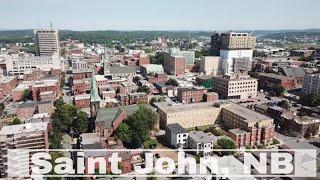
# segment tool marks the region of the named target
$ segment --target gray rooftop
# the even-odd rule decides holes
[[[216,136],[211,133],[206,133],[202,131],[193,131],[189,132],[189,138],[190,138],[194,140],[198,143],[206,143],[213,142],[217,141],[220,137]]]
[[[272,119],[266,116],[251,110],[242,106],[234,104],[229,105],[231,106],[224,107],[224,109],[229,111],[243,118],[248,122],[258,122],[264,120],[268,120],[272,121]]]
[[[123,106],[112,108],[105,108],[99,109],[97,114],[96,121],[97,122],[104,122],[105,127],[107,128],[111,128],[114,121],[121,113],[122,112],[123,112],[128,116],[132,115],[134,113],[139,109],[139,105],[132,105],[130,106]],[[149,106],[145,106],[149,108],[151,107]]]
[[[187,132],[180,124],[176,123],[172,124],[168,124],[167,127],[170,131],[176,133],[174,134],[178,134],[187,133]]]
[[[283,75],[287,76],[296,77],[304,77],[305,73],[303,69],[304,68],[298,67],[283,67],[281,68]]]
[[[119,74],[130,73],[134,73],[136,72],[136,68],[135,67],[125,66],[112,66],[114,67],[109,67],[110,73],[111,74]]]

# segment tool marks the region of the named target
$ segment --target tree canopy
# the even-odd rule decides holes
[[[19,118],[15,118],[8,124],[11,125],[15,125],[22,124],[21,120]]]
[[[164,64],[164,60],[166,55],[165,52],[157,52],[154,56],[150,56],[149,55],[151,64]]]
[[[144,106],[140,106],[138,110],[133,114],[127,118],[124,122],[122,122],[116,131],[116,136],[121,139],[126,147],[131,148],[138,148],[142,146],[144,142],[148,139],[148,135],[150,131],[154,128],[154,126],[157,121],[157,115],[155,112],[148,108]]]
[[[285,109],[290,109],[291,106],[290,105],[288,101],[287,100],[283,100],[279,102],[278,105],[279,106]]]
[[[300,98],[300,100],[299,100],[301,104],[305,106],[309,106],[313,107],[318,106],[320,105],[320,93],[312,93],[304,95],[303,94]]]
[[[216,148],[221,149],[236,149],[236,145],[234,141],[228,138],[224,137],[225,138],[218,139],[217,144],[218,147]],[[234,154],[234,151],[221,151],[220,153],[223,155],[230,155]]]
[[[151,92],[150,88],[148,86],[144,85],[142,86],[140,86],[137,90],[137,92],[144,92],[148,94]]]
[[[81,111],[76,107],[72,105],[68,104],[65,104],[62,99],[58,99],[55,103],[55,107],[56,109],[54,113],[52,114],[52,118],[53,130],[56,131],[64,132],[68,133],[72,127],[76,132],[80,133],[83,133],[87,131],[88,124],[88,120],[87,115],[85,112]],[[75,119],[75,122],[72,121]]]
[[[283,94],[285,92],[285,88],[283,86],[276,84],[274,86],[273,84],[272,91],[273,91],[275,95],[279,96]]]
[[[25,89],[23,92],[23,101],[33,100],[32,99],[32,94],[30,90],[29,89]]]
[[[179,86],[179,82],[178,84],[177,80],[170,78],[169,79],[166,83],[167,85],[171,85],[176,87]]]

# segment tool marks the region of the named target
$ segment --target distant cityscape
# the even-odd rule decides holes
[[[319,179],[320,173],[320,30],[288,31],[254,31],[250,32],[228,31],[224,32],[168,31],[88,31],[87,32],[59,30],[52,27],[47,29],[0,31],[0,178],[15,178],[8,175],[8,150],[13,149],[72,149],[84,152],[84,157],[101,157],[108,158],[108,154],[90,153],[90,149],[112,150],[121,149],[129,151],[120,154],[121,159],[120,166],[122,173],[132,175],[134,166],[146,163],[143,153],[149,149],[159,149],[154,158],[158,159],[165,156],[177,156],[177,151],[168,152],[160,150],[196,149],[187,155],[196,158],[214,156],[225,162],[233,162],[240,166],[244,165],[243,154],[234,152],[216,152],[215,149],[270,150],[310,149],[315,150],[317,166],[316,176],[308,179]],[[263,178],[258,172],[252,170],[251,175],[242,179],[297,179],[286,174],[279,176]],[[61,153],[53,152],[54,156],[76,158],[72,151],[61,151]],[[233,176],[225,175],[221,177],[217,174],[216,179],[241,179]],[[21,171],[30,172],[29,166],[19,167]],[[199,179],[187,173],[189,179]],[[140,151],[129,152],[130,149],[139,149]],[[100,179],[92,175],[91,179]],[[109,169],[107,174],[112,175]]]

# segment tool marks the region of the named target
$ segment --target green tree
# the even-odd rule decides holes
[[[124,143],[126,147],[131,148],[137,148],[141,147],[143,143],[147,140],[149,136],[148,137],[149,132],[153,129],[155,124],[157,120],[157,114],[152,110],[144,106],[139,106],[139,109],[134,113],[130,116],[128,117],[126,121],[122,123],[116,131],[116,136],[121,139]]]
[[[151,98],[149,103],[152,104],[156,102],[165,102],[165,98],[161,96],[161,97],[156,98],[158,97],[153,97]]]
[[[68,133],[71,128],[72,127],[77,132],[82,133],[86,132],[88,125],[88,120],[87,116],[85,112],[81,111],[76,107],[72,105],[68,104],[65,104],[62,99],[58,99],[55,103],[55,111],[52,115],[52,120],[53,130],[56,132],[61,132]],[[72,125],[74,118],[76,118],[76,121]]]
[[[278,105],[279,106],[285,109],[290,109],[291,107],[288,101],[287,100],[283,100],[279,102]]]
[[[250,77],[257,79],[259,79],[259,73],[257,72],[249,72]]]
[[[166,83],[167,85],[171,85],[176,87],[179,86],[179,82],[178,84],[177,80],[170,78],[169,79]]]
[[[199,51],[195,51],[195,58],[199,58],[205,56],[210,56],[210,51],[205,49],[203,49]]]
[[[274,93],[278,96],[282,95],[285,91],[285,88],[282,86],[278,84],[274,84],[276,85],[273,85],[272,89]]]
[[[88,117],[87,113],[86,113],[82,111],[78,111],[77,113],[76,126],[75,128],[77,132],[82,133],[83,133],[87,132],[88,128]]]
[[[140,79],[140,77],[139,76],[135,76],[133,79],[133,82],[137,83]]]
[[[11,125],[15,125],[22,124],[21,120],[19,118],[15,118],[8,124]]]
[[[302,105],[307,106],[316,107],[314,106],[319,106],[320,104],[320,93],[309,93],[311,94],[302,95],[299,101]]]
[[[306,139],[310,139],[312,135],[311,130],[311,129],[312,128],[308,127],[304,134],[304,138]]]
[[[224,137],[225,138],[218,139],[217,144],[219,149],[236,149],[236,145],[234,141],[228,138]],[[219,152],[223,155],[231,155],[235,153],[234,151],[221,151],[223,152]]]
[[[32,99],[32,94],[30,90],[29,89],[25,89],[23,92],[23,101],[33,100]]]
[[[144,85],[142,86],[140,86],[137,90],[137,92],[144,92],[148,94],[149,94],[151,90],[150,89],[148,86]]]
[[[116,132],[117,137],[121,139],[125,144],[130,144],[130,143],[132,139],[131,129],[129,127],[124,121],[123,123],[121,123],[117,129],[117,134]]]
[[[0,117],[2,115],[5,109],[5,107],[4,103],[0,103]]]
[[[150,56],[149,55],[151,64],[164,64],[164,60],[166,56],[166,53],[164,52],[158,52],[154,55],[156,56]]]

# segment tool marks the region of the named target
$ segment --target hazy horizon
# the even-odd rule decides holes
[[[270,0],[266,1],[248,0],[200,0],[196,1],[192,0],[164,0],[158,1],[140,0],[57,0],[1,0],[0,13],[1,18],[0,21],[1,26],[0,30],[19,30],[45,28],[49,28],[52,21],[55,28],[63,30],[88,31],[106,30],[125,31],[218,31],[241,30],[251,31],[264,30],[293,30],[320,29],[320,22],[318,18],[320,14],[318,7],[320,7],[320,1],[316,0]]]

